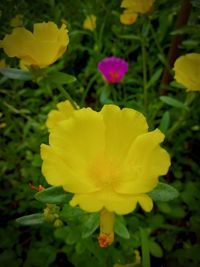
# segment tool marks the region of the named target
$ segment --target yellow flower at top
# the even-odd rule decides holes
[[[11,19],[10,24],[11,27],[18,27],[23,26],[23,15],[21,14],[17,14],[16,16]]]
[[[55,62],[59,58],[61,57],[66,50],[69,42],[68,32],[64,23],[59,30],[58,26],[53,22],[34,23],[33,33],[27,30],[23,27],[14,28],[12,33],[5,36],[3,40],[0,41],[0,48],[3,48],[5,53],[10,57],[16,57],[22,60],[23,64],[24,65],[29,67],[44,68]]]
[[[124,10],[122,14],[120,16],[120,21],[122,24],[129,25],[133,24],[137,19],[138,16],[137,13],[136,13],[131,10],[127,9],[125,10]]]
[[[92,15],[88,15],[90,16],[87,16],[83,23],[83,28],[88,30],[93,31],[96,29],[96,16]]]
[[[175,76],[175,80],[181,84],[185,86],[187,91],[200,91],[200,54],[196,53],[190,53],[179,57],[175,62],[174,66]]]
[[[128,108],[121,109],[115,105],[105,105],[98,113],[90,108],[82,108],[66,114],[67,108],[64,110],[59,109],[57,115],[51,116],[49,145],[41,144],[41,156],[43,160],[42,169],[43,174],[50,185],[59,186],[63,186],[65,191],[73,193],[73,197],[69,204],[74,207],[78,205],[87,212],[100,212],[101,217],[99,242],[101,247],[105,247],[112,243],[114,236],[113,232],[114,214],[127,214],[135,210],[137,203],[147,212],[151,211],[153,204],[152,200],[147,193],[153,190],[157,185],[159,176],[166,174],[170,165],[170,158],[166,150],[160,147],[160,143],[164,140],[164,136],[159,129],[149,132],[147,123],[145,117],[138,111]]]
[[[147,13],[151,8],[153,4],[154,0],[123,0],[121,4],[121,7],[124,8],[131,10],[132,10],[132,12],[143,14]]]

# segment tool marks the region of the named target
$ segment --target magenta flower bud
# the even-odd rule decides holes
[[[98,63],[98,69],[102,74],[104,78],[107,82],[112,84],[119,83],[122,79],[128,70],[128,63],[124,60],[123,59],[112,56],[113,57],[109,57],[105,58]]]

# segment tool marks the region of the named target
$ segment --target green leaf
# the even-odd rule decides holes
[[[28,71],[24,71],[19,69],[13,68],[0,68],[0,73],[7,77],[11,79],[16,79],[25,81],[30,80],[34,79],[33,78],[32,73]]]
[[[185,207],[180,206],[180,204],[170,204],[167,202],[158,202],[157,204],[158,208],[161,212],[171,216],[171,217],[178,218],[184,218],[186,216],[186,212],[184,208]],[[180,227],[179,228],[180,230]]]
[[[99,213],[95,213],[90,215],[89,216],[88,220],[84,223],[82,233],[82,238],[86,238],[90,236],[99,226]]]
[[[54,232],[54,236],[59,239],[64,240],[66,239],[70,231],[70,227],[68,226],[64,226],[60,228],[57,228]]]
[[[150,252],[154,257],[161,258],[163,255],[163,251],[159,244],[152,240],[149,240],[149,248]]]
[[[23,225],[36,225],[44,223],[44,218],[43,213],[37,213],[35,214],[27,215],[19,218],[15,220],[19,223]]]
[[[170,115],[169,111],[166,111],[163,115],[163,116],[160,123],[159,129],[164,133],[166,133],[169,127],[170,121]]]
[[[140,42],[141,38],[139,36],[132,34],[128,35],[119,35],[118,37],[123,39],[134,40],[139,40]]]
[[[157,70],[153,75],[147,84],[147,88],[148,88],[154,85],[159,79],[162,73],[163,69],[161,68]]]
[[[60,218],[65,221],[67,222],[70,221],[78,221],[85,213],[78,207],[71,207],[70,205],[66,204],[65,204],[61,212],[60,213]]]
[[[50,76],[49,76],[45,78],[47,81],[56,85],[61,85],[68,84],[72,83],[76,81],[76,77],[73,76],[62,72],[57,72],[53,73],[50,73]]]
[[[77,228],[78,227],[70,227],[70,230],[65,240],[66,243],[70,245],[71,245],[77,242],[80,238],[80,233]]]
[[[184,103],[175,99],[171,97],[165,96],[161,96],[160,99],[161,101],[171,106],[178,108],[186,109],[187,107]]]
[[[50,187],[40,192],[36,193],[34,197],[39,201],[43,203],[55,204],[68,203],[68,202],[71,198],[71,194],[65,192],[62,187],[58,187],[54,186],[56,187]]]
[[[175,188],[167,184],[159,182],[157,187],[152,191],[147,194],[155,201],[168,201],[172,200],[177,197],[178,197],[179,193]]]
[[[115,221],[114,228],[114,232],[118,235],[123,238],[128,239],[130,238],[130,235],[128,230],[126,226],[125,225],[124,220],[122,220],[120,216],[117,216]]]

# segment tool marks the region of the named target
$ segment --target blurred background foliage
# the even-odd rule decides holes
[[[176,122],[184,111],[184,103],[188,95],[183,88],[174,81],[168,84],[164,94],[160,87],[160,83],[172,37],[183,33],[183,41],[178,48],[181,55],[191,52],[200,53],[200,0],[191,1],[192,6],[187,25],[177,29],[175,25],[182,1],[166,0],[155,1],[154,9],[145,17],[140,16],[134,25],[126,26],[121,24],[119,18],[122,11],[120,7],[121,1],[67,0],[26,1],[2,0],[0,4],[0,39],[13,30],[9,22],[18,14],[23,15],[23,26],[31,30],[34,23],[46,21],[53,21],[59,25],[65,20],[69,30],[70,42],[67,51],[59,61],[50,67],[75,76],[77,81],[66,86],[67,91],[80,106],[90,106],[98,110],[106,103],[114,103],[122,107],[130,107],[146,113],[150,128],[160,127],[167,135],[165,145],[172,158],[172,165],[166,178],[160,178],[178,189],[180,196],[171,202],[157,202],[151,214],[145,214],[138,208],[136,212],[119,219],[124,221],[119,227],[114,245],[105,250],[99,248],[96,239],[98,232],[93,225],[94,234],[83,235],[82,222],[87,220],[87,214],[80,214],[80,209],[70,209],[68,205],[52,207],[62,224],[49,222],[32,227],[22,226],[15,221],[18,217],[28,214],[42,212],[47,206],[34,199],[35,191],[28,185],[48,187],[41,173],[40,144],[48,142],[48,135],[45,123],[49,111],[54,108],[58,102],[64,100],[57,89],[46,83],[37,84],[33,82],[7,79],[1,75],[0,80],[0,149],[1,193],[0,266],[24,267],[71,266],[111,266],[132,263],[136,260],[136,251],[140,250],[141,243],[138,226],[144,226],[148,231],[152,266],[183,267],[200,267],[200,225],[199,184],[200,172],[198,163],[199,151],[199,121],[200,109],[198,92],[190,107],[184,121],[179,129],[168,136],[168,131]],[[112,55],[121,57],[129,62],[129,70],[122,83],[107,87],[97,69],[97,63],[103,58]],[[141,37],[144,41],[146,50],[148,87],[148,113],[143,108],[143,75],[141,45]],[[86,15],[94,14],[97,18],[97,26],[94,32],[83,29],[82,25]],[[1,49],[0,59],[5,59],[8,66],[19,68],[18,60],[6,57]],[[179,101],[179,105],[173,102],[167,103],[165,98],[160,98],[163,94]]]

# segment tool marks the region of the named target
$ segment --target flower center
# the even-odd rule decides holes
[[[107,160],[103,157],[99,157],[94,161],[89,170],[89,174],[91,178],[95,183],[98,186],[102,188],[109,187],[113,185],[118,180],[119,174],[119,170],[115,167],[113,165],[109,160]]]
[[[116,71],[110,71],[110,74],[109,72],[112,82],[113,82],[117,81],[119,77],[119,73]]]

